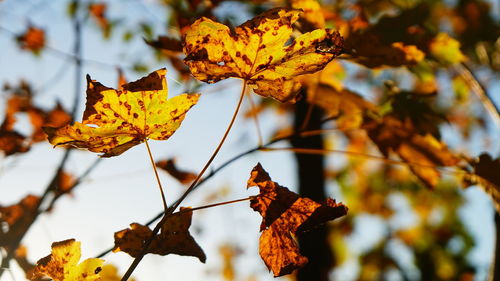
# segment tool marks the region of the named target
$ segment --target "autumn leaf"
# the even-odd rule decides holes
[[[176,167],[174,159],[167,159],[165,160],[157,161],[155,164],[157,167],[165,171],[173,177],[183,184],[188,184],[192,182],[196,179],[197,175],[197,174],[180,170]]]
[[[43,258],[38,261],[34,271],[34,277],[48,276],[55,281],[87,281],[100,280],[99,272],[104,261],[102,259],[92,258],[87,259],[80,263],[78,263],[81,257],[81,252],[80,243],[72,239],[62,241],[53,243],[51,254]]]
[[[476,183],[481,185],[485,191],[489,194],[493,201],[495,207],[498,213],[500,213],[500,158],[493,159],[489,154],[484,153],[477,157],[479,158],[469,162],[473,168],[475,176],[469,179],[472,183]]]
[[[431,188],[435,187],[439,181],[440,173],[436,168],[443,166],[451,166],[456,165],[460,159],[450,152],[445,144],[436,139],[432,134],[420,134],[408,117],[402,121],[390,115],[385,115],[383,119],[378,121],[371,119],[366,119],[363,126],[367,131],[370,138],[378,147],[384,156],[388,158],[390,150],[394,152],[403,160],[407,163],[414,174],[427,186]]]
[[[296,94],[291,91],[295,84],[291,79],[296,76],[315,72],[322,69],[329,62],[342,52],[343,40],[338,32],[328,29],[317,29],[311,32],[300,35],[290,43],[292,32],[292,24],[298,20],[300,10],[277,8],[265,12],[235,28],[234,32],[228,27],[220,23],[204,18],[197,20],[183,36],[185,60],[195,78],[211,84],[230,77],[243,78],[248,84],[257,86],[254,90],[257,94],[267,97],[272,97],[283,102],[292,100]]]
[[[2,151],[5,156],[9,156],[18,153],[22,153],[26,152],[31,148],[25,136],[14,130],[10,128],[12,128],[14,121],[8,116],[6,116],[3,122],[0,126],[0,151]]]
[[[29,26],[27,30],[22,34],[17,37],[17,41],[19,45],[22,49],[28,50],[34,53],[34,54],[38,54],[42,51],[45,46],[45,33],[43,29],[33,26]]]
[[[108,19],[106,15],[107,9],[108,8],[106,3],[91,3],[88,7],[89,15],[94,18],[96,22],[100,28],[103,34],[104,38],[108,38],[110,35],[112,26]]]
[[[380,38],[375,34],[364,32],[357,32],[350,35],[346,41],[346,48],[353,50],[354,56],[350,60],[370,68],[409,66],[413,66],[422,61],[425,57],[425,53],[416,46],[414,45],[408,45],[402,42],[395,42],[390,44],[386,44],[380,41]]]
[[[303,12],[300,17],[301,23],[309,25],[308,28],[309,29],[325,28],[325,20],[322,9],[320,3],[316,0],[291,0],[290,3],[291,7],[295,9],[301,9]]]
[[[317,105],[324,109],[329,118],[336,118],[337,129],[345,130],[359,128],[363,121],[364,114],[368,111],[377,112],[377,106],[366,100],[361,96],[356,93],[346,89],[338,90],[328,85],[323,84],[319,84],[308,88],[308,92],[307,99],[309,103]]]
[[[173,254],[185,256],[192,256],[197,257],[200,261],[204,263],[206,259],[204,252],[191,235],[188,230],[191,224],[192,212],[187,208],[181,208],[180,212],[175,213],[168,217],[162,225],[160,233],[156,235],[149,248],[148,253],[158,254],[164,256],[169,254]],[[115,240],[114,252],[122,251],[127,253],[133,257],[137,257],[142,250],[145,241],[150,238],[152,234],[152,230],[147,227],[137,223],[132,223],[129,228],[116,232],[114,236]]]
[[[200,94],[183,94],[167,100],[167,87],[165,78],[166,70],[160,69],[139,80],[123,85],[123,90],[114,90],[92,80],[87,75],[87,101],[82,123],[77,122],[73,125],[60,128],[46,127],[44,129],[48,136],[49,142],[55,146],[64,145],[69,145],[80,148],[85,148],[93,152],[103,153],[100,157],[110,157],[119,155],[134,146],[148,139],[161,140],[167,140],[179,127],[187,112],[198,100]]]
[[[300,254],[295,235],[312,229],[318,225],[334,219],[338,218],[347,214],[347,207],[340,203],[336,203],[335,200],[329,198],[326,202],[320,204],[308,198],[303,198],[276,183],[272,181],[267,172],[263,169],[261,165],[257,164],[252,171],[247,187],[258,186],[260,190],[260,194],[251,200],[250,207],[254,210],[260,213],[263,218],[260,229],[262,233],[259,242],[259,252],[268,269],[272,271],[275,277],[285,275],[290,273],[294,270],[305,265],[308,259]]]

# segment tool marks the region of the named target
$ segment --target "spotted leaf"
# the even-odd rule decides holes
[[[231,77],[241,78],[251,85],[256,85],[255,92],[265,97],[272,97],[283,102],[291,100],[295,97],[292,78],[299,75],[316,72],[321,69],[341,52],[344,41],[338,32],[328,29],[317,29],[311,32],[303,34],[292,40],[292,24],[298,20],[300,10],[276,8],[268,11],[250,20],[235,28],[233,33],[228,26],[206,18],[202,18],[193,23],[183,37],[185,60],[195,78],[209,83],[213,83]]]
[[[102,259],[92,258],[87,259],[80,263],[79,262],[81,255],[80,242],[78,242],[73,239],[52,243],[52,249],[51,254],[39,260],[34,270],[34,274],[32,279],[44,276],[47,276],[51,278],[55,281],[89,281],[100,280],[99,272],[104,261]]]
[[[187,112],[198,100],[199,94],[183,94],[167,100],[168,91],[165,78],[166,70],[161,69],[137,81],[122,85],[122,90],[117,90],[106,87],[87,76],[87,100],[82,123],[77,122],[73,125],[60,128],[45,127],[44,130],[47,134],[50,143],[56,146],[61,145],[69,145],[81,148],[86,148],[93,152],[103,153],[101,157],[109,157],[118,155],[147,139],[166,140],[178,129]]]

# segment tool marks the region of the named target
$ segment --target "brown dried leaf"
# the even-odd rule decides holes
[[[491,197],[493,201],[495,207],[498,213],[500,213],[500,158],[493,159],[489,154],[483,153],[474,161],[470,163],[474,169],[474,174],[478,176],[470,179],[474,183],[480,184],[483,188]]]
[[[196,179],[197,175],[195,173],[183,171],[178,169],[175,164],[175,160],[173,159],[167,159],[165,160],[161,160],[155,163],[157,167],[165,171],[173,177],[183,184],[188,184],[192,182]]]
[[[185,256],[192,256],[196,257],[203,263],[207,260],[203,251],[191,235],[188,230],[191,224],[192,212],[187,208],[181,208],[180,212],[175,213],[166,219],[159,234],[155,237],[149,248],[148,253],[158,254],[164,256],[169,254],[173,254]],[[137,223],[132,223],[130,228],[119,231],[115,233],[115,245],[112,252],[122,251],[127,253],[135,258],[142,250],[144,242],[151,236],[152,232],[148,227]]]
[[[320,204],[308,198],[303,198],[274,182],[271,179],[267,173],[259,163],[252,171],[247,187],[258,186],[260,190],[259,195],[252,199],[250,204],[251,208],[260,213],[263,219],[260,228],[262,232],[259,242],[259,252],[268,269],[272,271],[275,277],[285,275],[300,267],[304,266],[307,263],[308,259],[300,254],[296,240],[295,235],[312,229],[318,225],[334,219],[338,218],[347,214],[347,207],[340,203],[336,203],[335,200],[329,198],[326,202]]]

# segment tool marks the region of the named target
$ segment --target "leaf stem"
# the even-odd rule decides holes
[[[238,103],[234,112],[231,120],[226,130],[217,147],[214,151],[212,155],[207,162],[196,178],[189,187],[177,201],[173,204],[174,211],[180,204],[195,187],[205,172],[211,164],[220,150],[226,139],[235,121],[239,111],[241,107],[242,101],[244,97],[248,81],[244,80]]]
[[[144,242],[142,250],[136,257],[123,276],[121,281],[127,281],[144,256],[147,252],[154,238],[158,233],[163,223],[177,208],[182,202],[194,189],[197,185],[203,175],[213,161],[220,150],[228,135],[235,121],[241,106],[245,93],[248,81],[244,80],[241,92],[238,103],[234,112],[231,120],[226,130],[217,147],[203,168],[200,172],[197,177],[185,192],[181,196],[170,208],[166,208],[164,212],[163,217],[157,224],[153,230],[150,237]]]
[[[166,197],[160,180],[156,165],[147,139],[145,139],[145,143],[147,150],[154,172],[158,185],[161,194],[162,200],[162,201],[165,213],[167,212],[168,208],[166,201]]]
[[[257,196],[249,196],[251,197],[242,198],[228,201],[220,202],[212,204],[205,205],[193,208],[187,209],[185,210],[188,211],[193,211],[205,209],[214,207],[219,206],[231,204],[246,201],[251,200]],[[180,212],[182,212],[181,210]]]

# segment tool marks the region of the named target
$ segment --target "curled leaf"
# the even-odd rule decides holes
[[[156,166],[161,169],[165,171],[173,177],[183,184],[188,184],[195,180],[197,176],[197,175],[191,172],[188,172],[180,170],[176,167],[174,159],[165,159],[167,160],[162,160],[155,163]]]
[[[167,100],[167,87],[165,78],[166,70],[160,69],[139,80],[122,85],[123,90],[114,90],[92,80],[87,75],[87,101],[82,123],[77,122],[73,125],[60,128],[44,127],[50,143],[56,146],[61,145],[69,145],[81,148],[85,148],[93,152],[103,153],[100,157],[110,157],[118,155],[147,139],[166,140],[179,128],[187,112],[198,100],[200,94],[183,94]]]
[[[147,252],[164,256],[169,254],[173,254],[185,256],[192,256],[196,257],[203,263],[207,260],[203,251],[191,235],[188,230],[191,224],[192,212],[187,208],[181,208],[181,211],[173,214],[164,221],[159,234],[155,236]],[[136,223],[132,223],[130,228],[119,231],[115,233],[115,245],[112,252],[122,251],[127,253],[135,258],[142,250],[145,241],[151,237],[152,231],[146,226]]]
[[[39,260],[34,270],[34,274],[33,278],[47,276],[51,278],[55,281],[89,281],[100,280],[99,272],[104,261],[102,259],[92,258],[87,259],[80,263],[78,263],[81,257],[81,243],[71,239],[62,241],[53,243],[51,254]]]
[[[272,271],[275,277],[285,275],[300,267],[304,266],[308,262],[307,258],[301,255],[294,235],[313,229],[316,226],[326,222],[343,216],[347,214],[347,207],[340,203],[336,203],[335,200],[329,198],[326,202],[318,203],[308,198],[304,198],[290,191],[286,188],[271,180],[267,172],[263,169],[261,165],[257,164],[252,171],[247,187],[258,186],[260,191],[259,195],[251,200],[250,207],[254,210],[260,213],[263,219],[260,228],[262,232],[259,242],[259,252],[268,269]]]
[[[265,97],[272,97],[282,102],[293,100],[295,96],[292,78],[296,76],[315,72],[321,69],[342,51],[343,40],[338,32],[328,29],[317,29],[311,32],[303,34],[296,38],[290,43],[292,32],[292,24],[298,20],[300,10],[277,8],[265,12],[235,28],[233,33],[229,27],[204,17],[197,20],[183,36],[185,60],[195,78],[211,84],[230,77],[243,78],[249,85],[256,85],[255,92]]]

